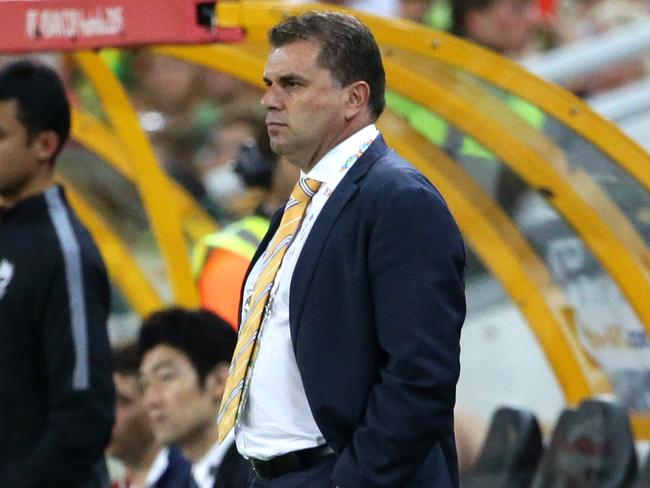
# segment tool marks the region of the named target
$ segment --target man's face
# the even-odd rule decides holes
[[[141,367],[141,383],[144,394],[144,402],[152,427],[157,439],[164,444],[174,443],[181,447],[204,433],[207,428],[213,430],[222,394],[215,390],[211,376],[206,377],[206,384],[201,387],[197,373],[188,357],[182,352],[170,346],[161,344],[153,348],[144,355]]]
[[[136,375],[125,375],[115,372],[113,376],[116,390],[116,420],[113,427],[111,443],[108,448],[108,454],[122,461],[136,457],[153,442],[154,438],[143,402],[141,389]]]
[[[41,171],[42,165],[39,161],[35,148],[36,140],[29,141],[27,130],[17,118],[17,100],[0,100],[0,199],[9,199],[21,194],[23,190]]]
[[[541,14],[537,2],[533,0],[495,0],[493,4],[484,9],[470,12],[467,19],[467,28],[472,39],[505,55],[514,55],[521,52],[533,41],[536,27],[541,23]]]
[[[268,58],[264,75],[267,90],[261,100],[262,105],[268,110],[266,121],[272,149],[278,154],[286,156],[288,160],[304,170],[308,170],[338,142],[346,123],[345,116],[346,99],[348,95],[345,87],[338,87],[332,78],[330,72],[317,63],[317,57],[320,49],[317,43],[310,41],[296,41],[275,49]]]
[[[417,22],[424,22],[427,13],[431,5],[431,0],[399,0],[399,17],[402,18]]]

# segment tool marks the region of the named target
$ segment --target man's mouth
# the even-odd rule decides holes
[[[165,421],[166,417],[166,415],[162,413],[155,413],[157,414],[150,415],[149,418],[151,423],[154,424],[159,424]]]

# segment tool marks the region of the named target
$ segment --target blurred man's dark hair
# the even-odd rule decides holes
[[[113,355],[113,368],[114,372],[123,376],[137,376],[139,373],[139,364],[140,360],[137,349],[135,344],[130,343],[125,345],[115,346],[112,351]]]
[[[315,41],[321,47],[317,60],[321,67],[329,70],[334,81],[342,87],[357,81],[366,81],[370,88],[369,105],[373,116],[376,120],[381,114],[385,106],[385,74],[379,48],[370,30],[358,20],[352,16],[334,12],[311,12],[300,16],[289,17],[270,30],[268,36],[270,44],[277,48],[296,41]]]
[[[153,313],[143,321],[137,346],[138,355],[140,359],[149,351],[159,345],[166,345],[178,350],[186,355],[196,370],[200,385],[204,384],[206,376],[219,364],[229,364],[234,351],[237,339],[237,335],[228,323],[216,315],[206,310],[189,310],[178,307],[163,310]]]
[[[55,71],[47,66],[26,60],[21,60],[7,65],[0,70],[0,101],[17,100],[17,117],[26,129],[28,136],[28,142],[41,132],[51,130],[57,134],[59,141],[58,149],[52,158],[53,162],[67,140],[70,132],[71,119],[69,103],[61,80]]]

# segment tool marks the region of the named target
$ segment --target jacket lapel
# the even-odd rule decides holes
[[[292,278],[290,289],[290,327],[293,346],[296,353],[297,335],[303,311],[303,306],[311,284],[317,264],[332,228],[344,207],[357,191],[359,187],[358,183],[377,159],[389,150],[382,136],[378,135],[376,139],[350,169],[340,182],[319,214],[308,236],[297,262]]]

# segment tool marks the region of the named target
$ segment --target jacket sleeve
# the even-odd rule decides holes
[[[5,473],[6,479],[0,479],[0,486],[10,486],[15,488],[40,487],[70,487],[91,479],[91,473],[102,459],[104,450],[109,441],[114,415],[114,397],[110,348],[106,328],[109,309],[109,287],[105,269],[98,254],[81,252],[76,261],[59,258],[37,286],[34,296],[34,314],[39,327],[43,356],[43,369],[47,377],[49,405],[48,424],[46,430],[27,461]]]
[[[452,217],[440,195],[426,181],[419,184],[404,186],[385,195],[368,246],[368,262],[377,340],[385,358],[378,370],[377,382],[370,392],[364,417],[359,422],[351,441],[341,454],[333,471],[332,480],[342,488],[406,487],[426,458],[436,449],[453,449],[453,412],[456,384],[459,376],[460,332],[465,315],[464,276],[465,252],[460,234]],[[456,467],[440,466],[446,481],[439,486],[455,486]]]

